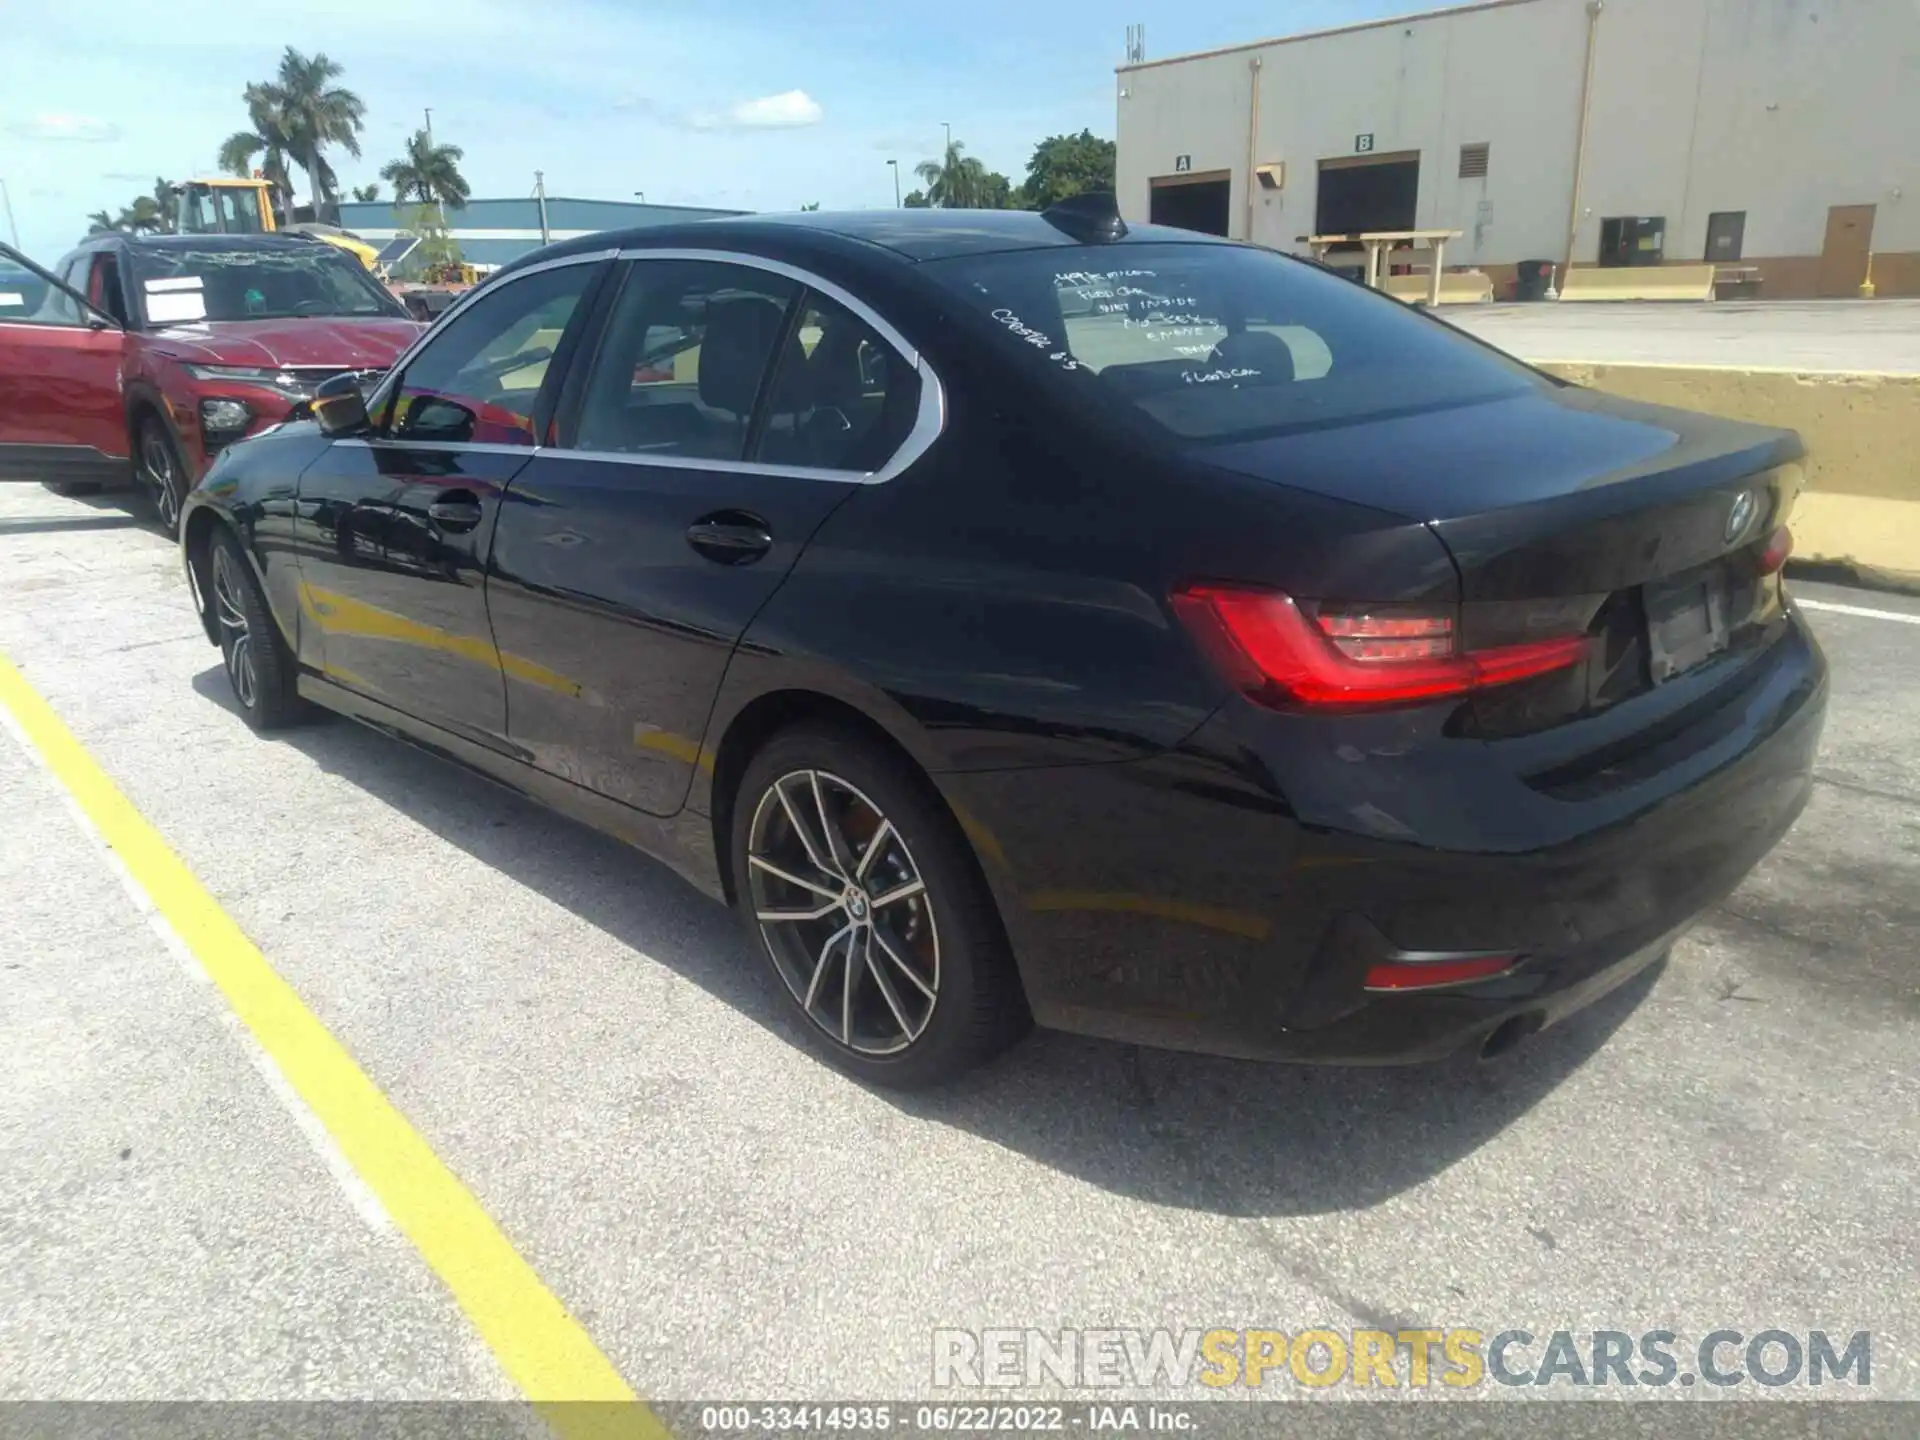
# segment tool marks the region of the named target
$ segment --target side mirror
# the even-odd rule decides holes
[[[343,374],[330,377],[320,384],[310,405],[312,414],[323,434],[333,439],[366,434],[371,428],[364,398],[356,376]]]

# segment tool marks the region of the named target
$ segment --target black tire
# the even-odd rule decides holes
[[[166,426],[155,415],[143,415],[137,427],[134,462],[135,475],[161,529],[171,538],[177,538],[182,509],[189,486],[184,462]]]
[[[206,579],[208,596],[219,628],[221,654],[236,701],[249,726],[260,733],[282,728],[301,720],[308,708],[296,690],[297,664],[273,619],[258,580],[234,533],[222,525],[215,533],[208,550]]]
[[[775,735],[747,765],[733,806],[729,854],[738,911],[755,951],[766,961],[813,1049],[838,1068],[862,1081],[899,1089],[918,1089],[950,1082],[1007,1048],[1031,1027],[1031,1019],[998,911],[956,823],[922,776],[895,753],[849,730],[809,723]],[[763,924],[759,914],[832,906],[829,890],[843,888],[839,908],[828,916]],[[804,838],[774,789],[780,781],[810,827]],[[837,846],[819,821],[822,811],[837,817]],[[802,802],[816,794],[807,776],[821,777],[819,797],[811,811]],[[820,941],[837,930],[853,932],[844,942]],[[824,848],[826,867],[805,858]],[[792,880],[764,868],[776,863]]]

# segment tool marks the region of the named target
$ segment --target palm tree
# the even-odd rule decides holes
[[[158,209],[160,224],[160,233],[171,234],[175,229],[175,211],[177,190],[175,186],[161,177],[156,177],[152,197]]]
[[[281,61],[277,78],[271,86],[292,157],[308,175],[316,219],[337,197],[336,176],[324,157],[324,147],[337,144],[357,159],[360,154],[359,134],[364,124],[365,105],[358,95],[333,83],[344,73],[343,67],[321,52],[307,57],[288,45]]]
[[[87,217],[89,224],[89,234],[114,230],[118,228],[114,217],[109,214],[106,210],[102,209],[91,213]]]
[[[351,192],[353,199],[360,202],[371,202],[379,200],[379,187],[376,182],[352,187]]]
[[[928,205],[941,208],[1006,208],[1010,191],[1009,182],[996,172],[989,172],[979,158],[963,155],[963,143],[955,140],[948,143],[943,161],[926,160],[916,166],[916,174],[925,184],[925,195]]]
[[[129,205],[123,208],[111,227],[133,233],[162,233],[165,228],[166,213],[151,195],[140,195]]]
[[[415,199],[424,204],[437,201],[444,207],[460,208],[470,198],[470,187],[457,167],[465,152],[458,146],[433,143],[424,130],[416,130],[408,141],[406,155],[381,167],[380,176],[393,184],[397,203]]]
[[[256,156],[262,156],[258,171],[269,183],[282,212],[290,210],[292,202],[291,164],[295,148],[277,86],[255,83],[247,85],[244,95],[253,129],[236,132],[221,144],[217,157],[218,166],[227,173],[244,177],[254,174]]]

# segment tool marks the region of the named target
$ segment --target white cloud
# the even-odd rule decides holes
[[[706,130],[730,130],[796,128],[817,124],[823,117],[822,107],[803,90],[796,89],[742,102],[721,113],[696,115],[689,120],[692,128]]]
[[[57,112],[42,112],[25,121],[17,122],[9,127],[12,134],[24,140],[83,142],[92,143],[110,142],[121,138],[122,131],[118,125],[95,117]]]

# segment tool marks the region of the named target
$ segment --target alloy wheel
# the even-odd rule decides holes
[[[809,1019],[836,1043],[862,1055],[883,1056],[903,1051],[922,1035],[934,1013],[940,990],[940,946],[931,895],[905,839],[876,804],[853,784],[822,769],[789,771],[767,787],[758,801],[748,834],[747,863],[755,916],[766,947],[783,981]]]
[[[170,534],[177,530],[181,506],[177,464],[170,444],[158,427],[149,424],[141,435],[141,470],[162,525]]]
[[[248,710],[254,709],[257,698],[257,681],[251,633],[242,601],[245,579],[236,572],[236,564],[224,546],[216,546],[213,557],[213,585],[216,613],[227,670],[237,699]]]

